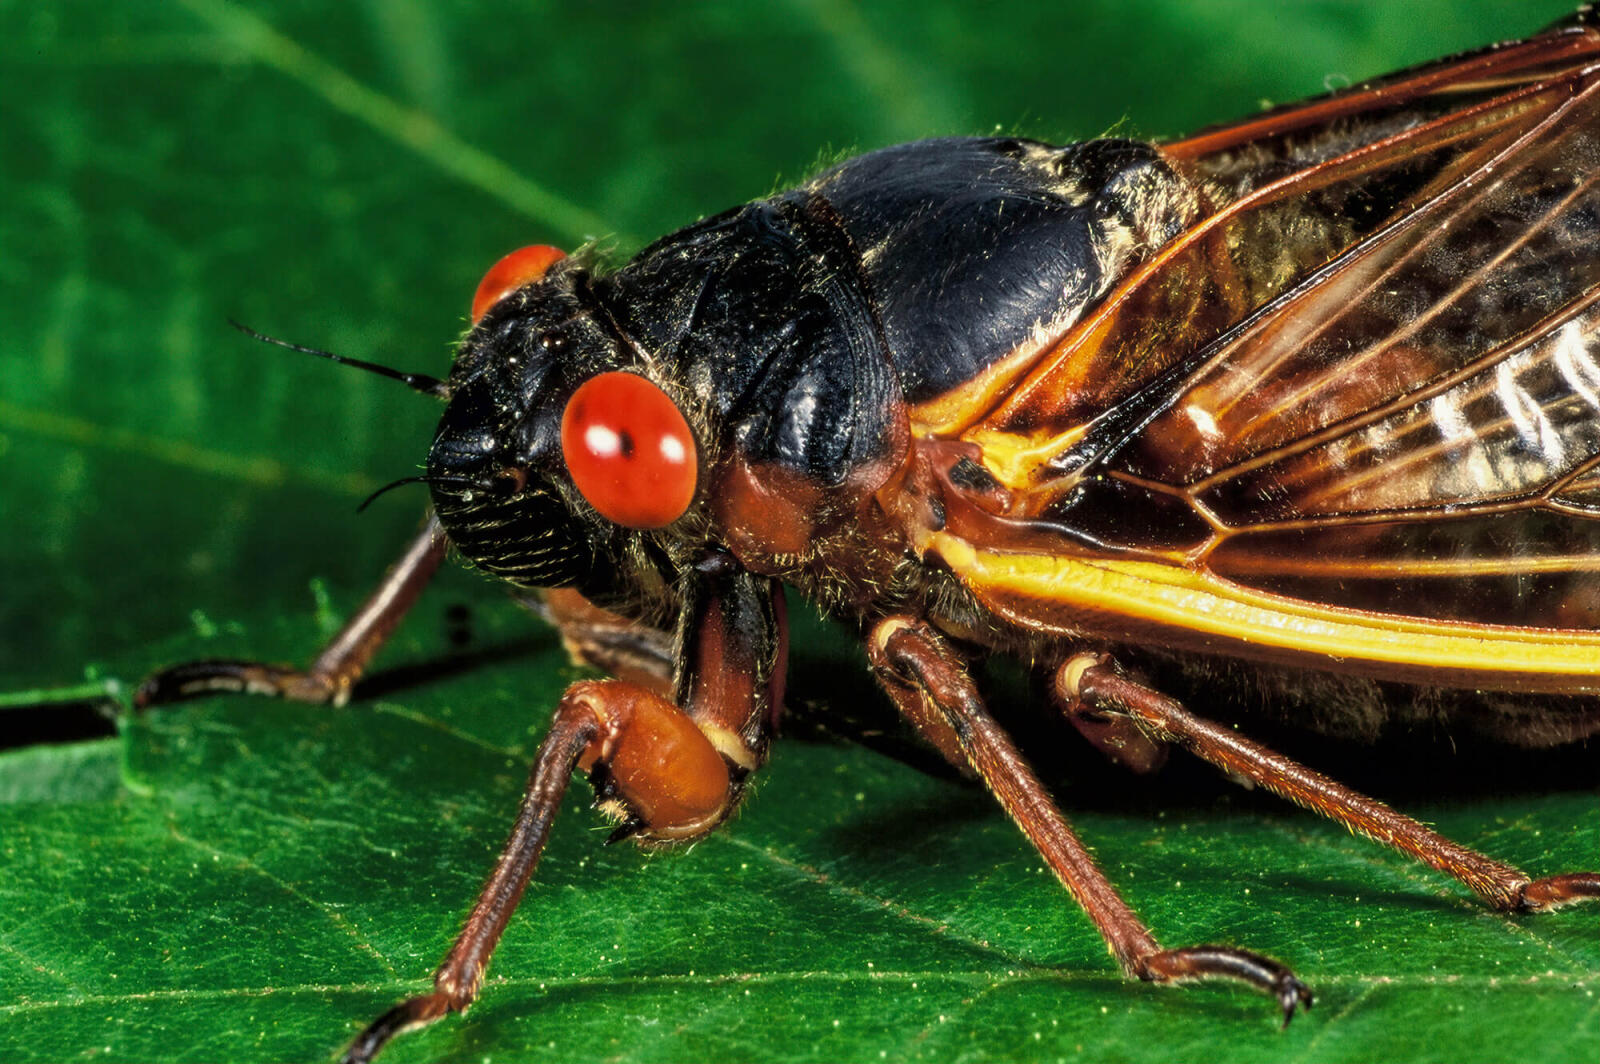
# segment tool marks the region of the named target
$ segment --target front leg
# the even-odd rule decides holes
[[[580,767],[603,779],[614,800],[632,804],[632,815],[662,837],[695,837],[721,821],[728,808],[730,785],[728,765],[678,709],[642,688],[615,680],[576,682],[564,695],[536,758],[510,837],[456,941],[433,976],[434,990],[402,1002],[369,1025],[340,1059],[347,1064],[370,1061],[395,1034],[423,1027],[452,1012],[465,1010],[477,996],[491,955],[536,868],[573,771]]]
[[[1280,1004],[1286,1025],[1297,1008],[1311,1008],[1313,994],[1287,968],[1269,958],[1223,945],[1164,950],[1102,872],[1004,730],[991,718],[962,662],[943,639],[924,622],[908,617],[889,617],[876,624],[869,635],[868,652],[873,669],[901,711],[941,749],[955,742],[973,769],[1097,927],[1124,971],[1134,977],[1160,983],[1178,983],[1209,978],[1235,978],[1271,993]]]
[[[566,691],[535,761],[511,835],[455,942],[434,975],[432,991],[404,1001],[369,1024],[341,1058],[347,1064],[370,1061],[392,1037],[467,1008],[476,997],[491,956],[536,867],[572,772],[581,769],[591,777],[601,809],[622,823],[612,838],[633,837],[649,843],[683,842],[702,837],[727,818],[739,800],[746,778],[763,762],[781,695],[786,636],[781,588],[743,571],[722,555],[710,555],[695,570],[692,586],[684,590],[679,634],[680,662],[672,702],[638,684],[620,680],[580,681]]]
[[[166,668],[145,679],[135,694],[134,705],[139,709],[222,693],[266,695],[315,704],[343,705],[365,669],[417,600],[447,553],[447,541],[437,517],[430,511],[416,535],[373,592],[306,669],[247,660],[217,659],[189,662]]]
[[[673,635],[596,606],[575,589],[551,589],[520,601],[559,629],[564,647],[574,663],[590,666],[619,679],[638,684],[665,697],[670,696],[675,670]]]

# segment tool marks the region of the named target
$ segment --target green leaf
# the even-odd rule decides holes
[[[421,502],[395,494],[357,521],[354,502],[419,464],[437,408],[393,384],[254,345],[225,327],[227,316],[297,341],[440,373],[480,271],[511,246],[606,237],[620,250],[804,174],[822,158],[920,136],[1006,129],[1051,138],[1170,134],[1552,21],[1567,3],[1300,3],[1262,13],[1246,3],[930,4],[246,4],[192,0],[181,5],[22,4],[0,8],[0,49],[10,89],[0,100],[0,514],[0,692],[123,693],[154,665],[201,656],[306,660],[402,545]],[[1167,944],[1233,941],[1286,960],[1318,991],[1318,1008],[1281,1033],[1264,998],[1225,986],[1166,992],[1121,981],[1088,923],[980,791],[871,749],[823,741],[792,728],[740,818],[689,852],[654,857],[602,843],[580,783],[472,1014],[397,1042],[385,1059],[845,1060],[1085,1059],[1591,1059],[1600,1047],[1593,912],[1510,919],[1486,912],[1453,883],[1292,809],[1213,785],[1196,769],[1147,785],[1064,758],[1057,793],[1113,878]],[[552,635],[483,581],[455,572],[424,600],[358,701],[339,711],[226,698],[155,712],[102,741],[0,754],[0,1059],[325,1060],[376,1013],[427,984],[506,832],[540,728],[572,673]],[[1459,840],[1541,873],[1595,866],[1594,794],[1536,786],[1521,793],[1406,803]],[[808,626],[796,654],[797,700],[853,708],[873,697],[848,642]],[[57,710],[8,708],[0,698],[0,729]]]

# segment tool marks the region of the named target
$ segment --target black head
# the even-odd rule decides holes
[[[438,516],[451,542],[479,568],[525,588],[575,587],[604,602],[670,585],[673,567],[648,531],[669,526],[689,509],[699,477],[696,440],[675,403],[651,378],[645,360],[625,338],[593,292],[588,271],[569,260],[540,265],[537,277],[513,276],[503,292],[479,290],[473,328],[463,342],[447,384],[451,395],[428,455],[426,476]],[[663,432],[655,424],[663,417],[676,423]]]

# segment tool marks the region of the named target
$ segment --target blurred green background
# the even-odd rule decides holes
[[[245,654],[302,661],[371,584],[416,522],[421,488],[353,514],[365,492],[418,467],[438,409],[400,386],[248,342],[225,319],[351,355],[442,374],[481,270],[513,246],[601,239],[621,254],[676,226],[804,176],[824,159],[920,136],[1007,131],[1054,139],[1173,135],[1449,52],[1535,31],[1571,6],[1555,2],[1039,3],[245,3],[187,0],[175,4],[0,3],[0,708],[0,739],[39,735],[172,659]],[[746,815],[690,854],[660,860],[606,848],[577,795],[472,1016],[396,1045],[393,1059],[840,1060],[919,1059],[1591,1059],[1600,1049],[1593,913],[1511,922],[1471,905],[1457,888],[1325,826],[1247,796],[1062,780],[1063,801],[1132,898],[1170,944],[1232,940],[1287,959],[1319,992],[1319,1009],[1278,1034],[1267,1001],[1229,989],[1166,993],[1120,984],[1092,931],[981,794],[870,751],[803,738],[782,747]],[[0,759],[0,1059],[324,1059],[378,1010],[421,985],[459,922],[507,826],[540,722],[571,675],[548,634],[483,582],[458,572],[424,603],[361,700],[340,713],[226,699],[160,713],[110,739],[24,747]],[[1570,790],[1424,803],[1420,811],[1470,843],[1544,871],[1596,861],[1594,795]],[[807,702],[872,700],[847,645],[828,638],[796,655]]]

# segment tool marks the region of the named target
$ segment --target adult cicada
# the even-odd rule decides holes
[[[1312,995],[1282,963],[1233,946],[1162,947],[1111,886],[978,693],[968,665],[992,651],[1016,655],[1044,673],[1058,710],[1112,758],[1144,771],[1172,744],[1454,876],[1497,909],[1534,912],[1600,896],[1600,872],[1530,878],[1184,707],[1269,701],[1312,730],[1363,735],[1405,713],[1523,747],[1565,744],[1600,731],[1600,190],[1600,20],[1586,12],[1542,36],[1430,65],[1168,144],[1105,139],[1059,147],[1012,137],[911,142],[847,160],[797,187],[669,234],[613,273],[541,246],[512,254],[488,273],[448,380],[398,375],[448,403],[426,461],[433,514],[381,588],[307,671],[240,662],[199,662],[158,673],[140,692],[145,705],[222,689],[339,703],[452,545],[474,566],[542,599],[576,653],[620,678],[574,683],[556,709],[508,844],[432,988],[370,1024],[346,1059],[369,1060],[393,1034],[467,1007],[540,854],[571,773],[587,772],[621,836],[659,844],[698,838],[727,819],[763,760],[784,697],[786,584],[861,627],[871,668],[899,711],[936,750],[987,786],[1102,933],[1126,974],[1160,983],[1231,977],[1274,995],[1286,1022]]]

